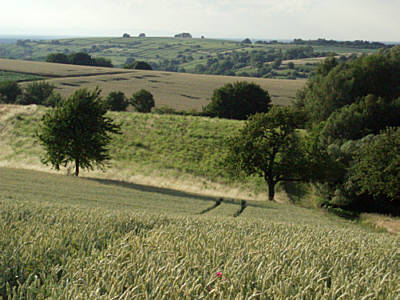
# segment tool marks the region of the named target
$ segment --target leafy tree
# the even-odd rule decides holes
[[[371,139],[361,147],[357,151],[354,165],[350,168],[349,176],[352,182],[356,183],[360,189],[358,194],[366,193],[372,195],[376,200],[383,199],[391,202],[398,207],[400,207],[400,127],[395,128],[388,128],[380,134]]]
[[[293,62],[289,62],[287,65],[289,69],[294,69],[295,65]]]
[[[111,140],[111,133],[120,134],[120,129],[119,125],[114,124],[110,118],[105,116],[107,110],[103,102],[99,96],[101,91],[97,88],[91,92],[86,89],[80,89],[76,91],[67,99],[58,104],[55,109],[49,110],[43,117],[40,129],[39,128],[38,138],[46,153],[42,159],[43,164],[50,164],[58,171],[61,165],[65,167],[70,163],[75,163],[75,175],[78,176],[80,168],[92,170],[96,166],[102,168],[107,160],[110,158],[107,147]]]
[[[109,110],[114,111],[125,111],[127,107],[129,104],[128,100],[126,98],[124,93],[120,91],[114,91],[109,94],[105,100],[106,105]]]
[[[309,162],[306,158],[305,150],[302,147],[302,141],[296,131],[296,117],[290,108],[273,107],[268,113],[258,113],[250,117],[244,127],[237,136],[230,140],[230,153],[228,157],[228,165],[235,170],[238,175],[241,170],[247,175],[251,175],[255,174],[264,178],[268,185],[269,201],[274,199],[276,184],[281,181],[300,181],[310,179],[313,174],[308,171],[310,168]]]
[[[46,61],[47,62],[57,63],[68,64],[70,63],[69,59],[67,55],[63,53],[52,53],[47,56]]]
[[[281,58],[278,58],[274,59],[274,60],[271,66],[272,66],[273,69],[279,69],[279,66],[280,68],[282,62]]]
[[[17,98],[17,97],[21,95],[22,91],[20,87],[16,81],[2,81],[4,82],[0,82],[0,102],[7,103],[15,103]]]
[[[400,126],[400,98],[392,101],[385,100],[381,97],[377,97],[371,94],[365,97],[364,97],[357,103],[345,106],[333,112],[324,124],[324,125],[321,135],[326,144],[337,142],[341,143],[347,140],[357,140],[369,134],[378,134],[379,132],[387,127],[395,127]]]
[[[268,92],[262,89],[259,85],[242,81],[244,82],[229,83],[220,88],[215,89],[211,101],[203,110],[207,115],[223,118],[244,120],[249,116],[258,112],[267,112],[271,106],[271,100]]]
[[[52,95],[55,88],[55,86],[49,83],[42,81],[44,82],[33,82],[27,85],[24,89],[22,95],[18,97],[16,102],[19,104],[24,105],[36,104],[40,105],[44,105],[47,103],[47,99]]]
[[[303,106],[308,112],[312,122],[316,123],[326,120],[332,112],[344,106],[359,102],[364,97],[371,94],[389,101],[400,97],[400,53],[400,46],[366,56],[360,57],[354,60],[338,64],[335,58],[329,58],[324,62],[318,66],[315,76],[309,79],[303,91],[298,94],[297,101],[297,106]]]
[[[92,59],[92,63],[94,66],[107,67],[113,67],[111,60],[103,57],[97,57]]]
[[[79,52],[77,53],[73,53],[68,56],[68,57],[70,64],[79,65],[85,65],[89,66],[93,65],[93,61],[92,57],[88,54],[84,52]]]
[[[137,111],[140,112],[146,113],[151,112],[151,110],[155,105],[154,99],[152,94],[148,91],[144,89],[142,89],[137,92],[133,94],[130,100],[131,105],[134,106]]]
[[[141,61],[134,61],[134,62],[130,64],[126,64],[125,63],[124,68],[129,69],[149,70],[152,70],[152,67],[147,62]]]

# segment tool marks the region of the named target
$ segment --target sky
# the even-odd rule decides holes
[[[149,36],[168,36],[181,32],[190,32],[194,37],[223,38],[280,39],[292,39],[296,38],[309,39],[323,38],[341,40],[400,41],[400,0],[67,0],[0,0],[0,35],[36,35],[59,36],[120,36],[125,32],[135,36],[142,32]]]

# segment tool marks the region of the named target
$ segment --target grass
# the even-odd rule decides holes
[[[122,125],[122,135],[116,136],[110,146],[111,166],[105,175],[100,171],[92,173],[82,173],[85,175],[96,176],[155,185],[173,187],[190,191],[208,193],[218,195],[222,194],[246,199],[250,197],[265,199],[265,183],[258,178],[250,178],[241,183],[235,182],[227,177],[223,165],[223,161],[227,148],[227,138],[241,127],[244,122],[228,120],[186,116],[147,114],[127,112],[123,113],[110,113],[111,118]],[[35,134],[42,116],[46,109],[38,106],[24,106],[0,105],[0,123],[2,127],[0,143],[0,165],[31,167],[37,169],[50,169],[39,162],[43,151],[35,138]]]
[[[16,82],[27,81],[37,80],[44,79],[41,77],[36,75],[32,75],[21,73],[4,71],[0,71],[0,82],[5,81],[18,81]]]
[[[284,80],[226,76],[203,75],[154,71],[129,70],[123,69],[91,67],[38,62],[0,59],[0,70],[10,71],[31,74],[38,76],[57,77],[46,80],[56,86],[56,91],[65,96],[69,95],[75,90],[84,87],[94,88],[98,86],[102,89],[104,97],[112,91],[122,91],[129,97],[135,92],[143,88],[147,89],[154,95],[156,107],[168,106],[180,110],[195,110],[200,111],[202,107],[208,104],[214,90],[224,84],[242,80],[254,82],[269,91],[274,104],[287,105],[294,100],[297,90],[305,84],[305,80]]]
[[[0,168],[0,293],[2,298],[33,299],[179,299],[189,298],[226,299],[322,299],[397,299],[400,292],[400,264],[397,237],[364,229],[354,224],[310,210],[284,204],[251,202],[239,217],[233,219],[232,214],[239,208],[238,204],[223,203],[215,209],[202,215],[198,214],[214,202],[191,194],[184,194],[174,191],[139,187],[121,182],[77,178],[23,170]]]

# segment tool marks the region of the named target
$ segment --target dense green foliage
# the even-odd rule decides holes
[[[93,57],[85,52],[78,52],[76,53],[72,53],[68,55],[61,53],[52,53],[47,56],[46,60],[47,62],[67,64],[81,65],[92,66],[109,67],[113,67],[111,60],[103,57]]]
[[[353,164],[349,172],[349,182],[353,183],[353,189],[356,184],[359,194],[366,193],[373,196],[375,200],[380,201],[385,200],[391,202],[400,208],[400,126],[395,129],[394,128],[388,129],[377,135],[373,138],[366,141],[356,152],[356,156]]]
[[[396,133],[400,125],[400,47],[395,47],[388,49],[383,49],[374,54],[358,58],[349,62],[339,62],[334,58],[327,59],[317,67],[315,76],[309,80],[305,88],[299,93],[296,105],[308,115],[310,127],[319,135],[318,141],[319,147],[325,148],[331,159],[341,165],[343,176],[339,176],[336,181],[324,184],[318,187],[324,206],[344,208],[359,211],[375,211],[396,214],[400,213],[398,197],[399,175],[398,155],[399,151]],[[393,127],[394,129],[380,133],[388,127]]]
[[[152,94],[148,91],[144,89],[142,89],[132,95],[130,99],[130,103],[138,112],[147,113],[151,112],[151,110],[155,105],[154,99]]]
[[[109,93],[109,94],[105,99],[105,103],[108,109],[112,111],[126,111],[127,108],[129,104],[129,102],[124,93],[119,91],[119,92],[114,91],[114,92]]]
[[[36,104],[48,106],[54,106],[51,100],[47,101],[54,95],[55,86],[49,83],[42,81],[44,82],[33,82],[25,86],[21,95],[17,98],[16,103],[17,104],[25,105]]]
[[[51,164],[57,171],[62,166],[66,166],[71,162],[75,164],[75,175],[78,176],[80,168],[88,169],[92,170],[94,166],[103,167],[106,161],[110,158],[107,147],[111,140],[110,134],[115,133],[119,133],[119,126],[114,124],[110,118],[104,116],[107,110],[99,97],[100,90],[89,91],[85,88],[77,91],[67,99],[59,103],[54,110],[49,110],[43,117],[38,136],[40,142],[46,152],[42,161],[46,164]]]
[[[395,47],[391,49],[382,51],[375,54],[364,56],[350,62],[338,64],[334,58],[328,59],[317,69],[314,77],[309,80],[304,90],[299,93],[298,101],[298,105],[303,107],[310,115],[311,122],[320,122],[325,120],[336,110],[342,107],[359,101],[364,97],[370,94],[383,98],[388,102],[400,97],[400,47]]]
[[[224,203],[202,216],[197,214],[210,205],[213,200],[169,190],[150,188],[127,183],[60,176],[37,172],[0,168],[0,297],[23,299],[135,299],[139,298],[158,299],[232,299],[267,298],[276,299],[303,298],[396,299],[400,286],[398,251],[398,236],[368,231],[348,222],[294,206],[274,203],[253,203],[237,218],[230,217],[240,205]]]
[[[247,119],[249,116],[258,112],[267,112],[271,106],[271,100],[268,91],[263,90],[259,85],[244,81],[242,82],[236,82],[232,84],[231,83],[227,84],[220,88],[214,90],[211,101],[207,106],[203,108],[203,112],[208,115],[223,118],[243,120]]]
[[[147,70],[152,70],[152,67],[147,62],[143,61],[134,61],[134,62],[127,64],[124,65],[124,68],[129,69]]]
[[[15,103],[16,100],[19,95],[21,95],[22,91],[20,87],[16,81],[2,81],[4,82],[0,82],[0,103]]]

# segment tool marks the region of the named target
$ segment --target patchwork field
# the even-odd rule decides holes
[[[283,105],[289,104],[295,97],[296,91],[305,84],[305,80],[292,80],[270,79],[227,76],[205,75],[157,71],[128,70],[124,69],[90,67],[37,62],[24,61],[0,59],[0,70],[31,74],[38,76],[57,77],[46,79],[51,83],[55,85],[58,92],[65,96],[69,95],[78,88],[86,87],[93,88],[99,85],[105,97],[110,91],[122,91],[129,97],[135,92],[143,88],[148,90],[154,95],[156,107],[167,106],[181,110],[199,110],[208,103],[214,90],[224,84],[243,80],[257,83],[270,93],[273,103]]]
[[[199,213],[213,206],[214,199],[167,189],[160,189],[114,181],[85,178],[78,178],[0,167],[0,297],[24,299],[189,299],[298,299],[397,299],[400,294],[400,266],[398,237],[365,229],[349,222],[313,211],[285,204],[248,202],[248,206],[238,218],[231,217],[239,207],[236,202],[224,203],[204,214]]]

